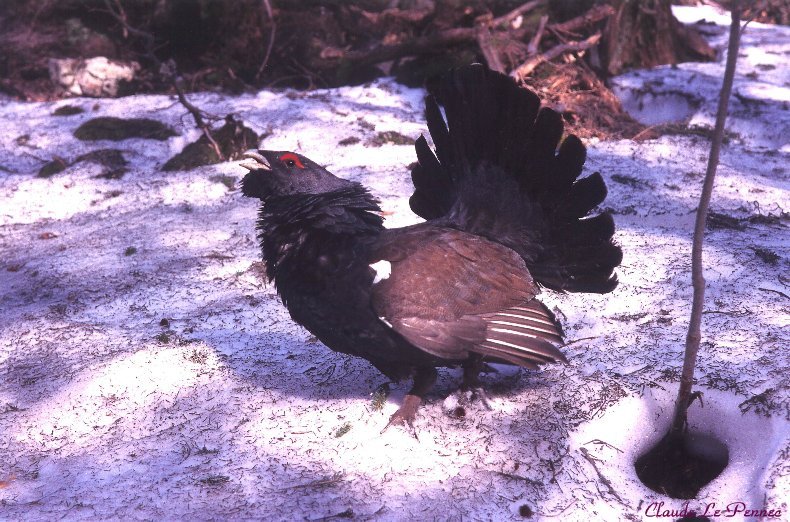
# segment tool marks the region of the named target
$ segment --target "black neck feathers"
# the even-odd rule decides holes
[[[337,190],[320,194],[301,194],[269,197],[262,203],[257,224],[258,237],[262,250],[269,278],[274,279],[279,291],[285,281],[299,273],[305,284],[315,285],[338,270],[353,264],[356,259],[362,257],[360,250],[366,248],[383,230],[383,218],[377,213],[380,209],[378,202],[361,184],[354,183]]]

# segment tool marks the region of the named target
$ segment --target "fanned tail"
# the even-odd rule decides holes
[[[411,209],[423,218],[483,236],[512,248],[523,257],[534,279],[542,285],[556,290],[606,293],[618,284],[613,270],[622,261],[622,251],[613,241],[614,221],[608,213],[589,215],[605,198],[607,191],[602,177],[598,173],[579,179],[586,157],[586,148],[576,136],[570,135],[560,144],[564,125],[561,115],[549,108],[541,108],[539,98],[529,90],[520,87],[510,78],[478,64],[458,68],[429,88],[426,104],[426,117],[435,152],[422,135],[415,144],[419,163],[411,172],[415,190],[410,200]]]

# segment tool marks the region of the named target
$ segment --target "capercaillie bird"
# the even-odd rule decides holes
[[[618,284],[614,269],[622,260],[622,250],[613,242],[614,222],[609,213],[590,214],[606,197],[606,187],[599,173],[580,178],[587,151],[573,134],[560,143],[564,128],[560,113],[541,107],[537,96],[505,76],[476,63],[454,70],[428,88],[425,113],[435,153],[422,135],[415,143],[418,162],[412,170],[414,190],[409,202],[412,210],[426,221],[402,228],[385,229],[377,200],[361,184],[337,177],[313,161],[295,152],[253,150],[245,154],[242,194],[262,201],[256,226],[267,271],[291,317],[333,350],[366,359],[392,381],[413,377],[413,385],[389,423],[412,423],[421,400],[436,381],[436,367],[464,367],[464,387],[479,387],[478,374],[486,360],[535,369],[539,364],[566,360],[557,347],[563,343],[562,331],[552,312],[536,298],[542,287],[562,292],[610,292]]]

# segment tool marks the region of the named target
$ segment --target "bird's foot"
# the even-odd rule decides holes
[[[482,387],[462,387],[446,398],[443,404],[446,413],[450,416],[458,419],[462,419],[466,417],[472,404],[482,404],[485,409],[492,410],[493,408],[486,393]]]
[[[381,432],[382,433],[388,429],[391,425],[403,425],[416,440],[418,438],[413,424],[418,409],[421,402],[421,398],[414,395],[406,395],[401,406],[390,418],[388,423]]]
[[[480,384],[474,386],[462,386],[459,392],[462,399],[469,403],[473,403],[478,402],[484,406],[488,410],[494,410],[486,392]]]
[[[472,358],[463,367],[464,372],[462,381],[459,392],[460,399],[468,403],[479,402],[488,410],[493,410],[492,406],[485,391],[482,386],[479,375],[481,371],[490,372],[496,372],[496,369],[483,362],[482,358]]]

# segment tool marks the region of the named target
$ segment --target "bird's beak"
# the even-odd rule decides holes
[[[256,170],[273,171],[267,159],[256,150],[248,150],[242,154],[242,161],[239,165],[251,171]]]

